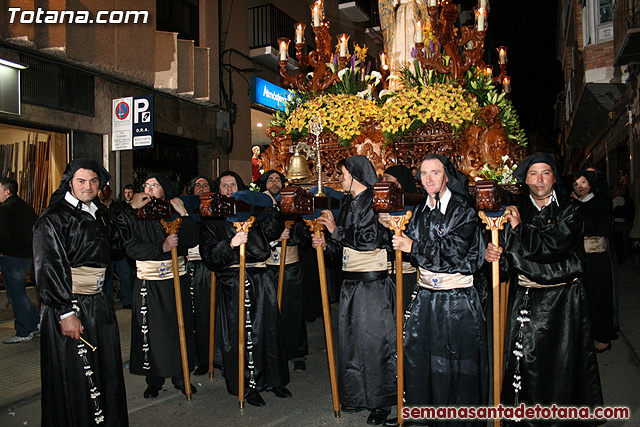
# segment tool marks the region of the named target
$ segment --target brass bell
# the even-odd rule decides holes
[[[290,159],[289,163],[288,172],[286,178],[292,181],[307,179],[311,177],[312,175],[308,167],[306,157],[297,151],[296,151]]]

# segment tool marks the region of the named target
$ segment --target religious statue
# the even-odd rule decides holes
[[[378,0],[379,8],[380,21],[384,39],[384,47],[390,59],[390,67],[392,75],[399,75],[401,70],[409,65],[411,60],[411,53],[415,46],[415,25],[416,21],[421,21],[424,25],[428,20],[428,13],[425,0]]]

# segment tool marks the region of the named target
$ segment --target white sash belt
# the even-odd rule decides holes
[[[137,278],[144,280],[162,280],[171,279],[174,277],[172,265],[172,260],[156,261],[140,261],[136,261],[137,273]],[[186,274],[185,257],[180,255],[178,258],[178,269],[179,276]]]
[[[402,261],[402,270],[403,274],[411,274],[416,272],[418,270],[410,263],[406,261]],[[395,274],[395,268],[393,268],[394,264],[391,260],[387,262],[387,267],[389,274]]]
[[[266,263],[264,262],[257,262],[253,263],[245,263],[245,268],[266,268]],[[241,266],[238,264],[233,264],[235,265],[232,265],[228,268],[238,268]]]
[[[299,256],[297,244],[293,246],[287,246],[286,255],[285,265],[287,265],[299,262]],[[271,251],[271,255],[266,261],[266,265],[280,265],[281,253],[281,247],[277,246]]]
[[[199,245],[194,246],[196,247],[190,248],[189,247],[188,252],[187,257],[188,261],[201,261],[202,259],[199,250]]]
[[[364,272],[387,271],[387,255],[386,250],[378,248],[372,251],[358,251],[344,246],[343,251],[343,257],[342,270],[349,272]]]
[[[98,294],[102,289],[104,281],[106,268],[91,267],[85,266],[79,267],[71,267],[72,279],[72,291],[75,294],[90,295]]]
[[[525,276],[519,273],[518,278],[518,284],[521,286],[531,288],[545,288],[563,286],[569,284],[567,283],[562,283],[547,285],[540,284],[531,280]]]
[[[465,275],[458,273],[435,273],[423,268],[419,268],[420,273],[419,274],[418,283],[421,287],[432,290],[447,290],[472,287],[473,285],[473,275]]]
[[[585,236],[584,241],[585,253],[602,253],[606,251],[606,241],[605,237],[601,236]]]

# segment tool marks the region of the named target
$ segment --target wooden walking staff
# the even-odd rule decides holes
[[[184,321],[179,272],[177,246],[171,249],[173,275],[174,281],[174,287],[179,336],[185,390],[186,400],[191,401],[191,384],[190,384],[188,360],[186,344],[186,336],[184,326]],[[161,223],[168,234],[177,234],[183,219],[179,217],[172,221],[168,222],[161,218]]]
[[[336,370],[331,323],[327,285],[325,265],[324,252],[322,246],[316,247],[322,301],[325,333],[331,385],[334,414],[336,418],[340,418],[340,412]],[[318,222],[318,219],[309,220],[304,219],[311,232],[320,237],[325,225]]]
[[[500,285],[500,278],[499,261],[493,261],[492,266],[492,285],[493,295],[492,299],[493,315],[493,340],[494,398],[494,407],[500,404],[502,380],[504,343],[508,291],[507,284]],[[482,221],[486,225],[486,229],[491,231],[491,239],[497,250],[499,246],[499,230],[504,230],[504,224],[508,221],[506,217],[510,212],[506,210],[502,211],[505,199],[503,192],[495,180],[476,181],[476,208]],[[494,419],[494,426],[499,427],[501,419]],[[492,213],[487,215],[487,211]]]
[[[213,380],[214,374],[214,369],[213,365],[214,355],[214,339],[215,317],[215,304],[216,282],[216,277],[214,272],[211,272],[211,281],[210,304],[210,320],[209,343],[209,378]]]
[[[401,414],[402,414],[404,391],[404,363],[403,340],[403,283],[402,252],[399,250],[395,250],[396,297],[396,328],[397,350],[397,395],[398,415],[397,419],[399,425],[403,425],[404,421]],[[390,229],[394,231],[394,234],[400,236],[405,229],[412,216],[412,211],[408,210],[402,215],[390,215]]]
[[[286,262],[287,239],[283,239],[281,243],[281,250],[280,259],[279,274],[277,296],[278,306],[281,311],[282,295],[283,291],[284,273]],[[291,229],[295,222],[296,221],[284,221],[285,229]]]
[[[245,284],[246,262],[246,243],[242,243],[239,248],[240,252],[239,257],[239,326],[238,355],[238,396],[239,408],[244,408],[244,401],[245,379],[244,375],[245,365]],[[246,221],[238,222],[234,222],[233,224],[237,232],[243,231],[248,232],[255,221],[255,216],[250,216]]]
[[[382,181],[374,184],[373,193],[373,208],[375,212],[384,212],[388,213],[395,212],[405,212],[401,215],[390,215],[389,224],[391,229],[395,235],[401,235],[413,215],[411,210],[404,211],[406,205],[414,206],[424,200],[424,196],[415,196],[405,193],[395,183]],[[396,289],[396,322],[397,356],[397,394],[398,416],[397,418],[399,425],[403,425],[404,421],[401,415],[404,401],[404,380],[403,313],[403,283],[402,252],[396,249],[395,255]]]

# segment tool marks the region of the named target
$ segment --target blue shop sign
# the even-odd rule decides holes
[[[258,77],[253,76],[251,80],[251,102],[275,110],[284,110],[284,103],[290,95],[290,91],[288,90],[273,84]]]

